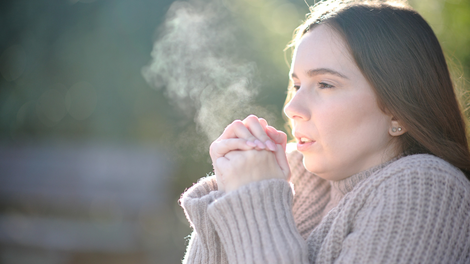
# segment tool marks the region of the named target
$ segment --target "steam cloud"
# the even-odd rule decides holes
[[[148,83],[157,88],[164,88],[168,97],[189,116],[193,116],[198,128],[206,134],[210,142],[219,136],[223,130],[232,120],[245,118],[248,114],[257,114],[273,121],[274,115],[259,106],[255,105],[253,101],[259,90],[259,85],[252,82],[256,69],[255,62],[240,61],[239,41],[236,36],[237,29],[230,20],[230,11],[218,0],[191,0],[186,2],[178,1],[174,2],[167,13],[167,17],[159,37],[154,45],[151,63],[143,69],[143,74]]]

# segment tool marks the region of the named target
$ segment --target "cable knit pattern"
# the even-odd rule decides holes
[[[205,178],[185,192],[181,199],[181,204],[194,230],[184,261],[190,263],[470,263],[470,184],[461,171],[439,158],[426,154],[413,155],[390,161],[342,180],[334,182],[327,181],[305,171],[301,163],[302,156],[296,152],[288,155],[292,173],[291,181],[295,187],[295,197],[290,186],[286,181],[273,179],[248,184],[228,194],[218,191],[214,178]]]

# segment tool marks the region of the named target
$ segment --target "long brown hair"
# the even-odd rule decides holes
[[[298,27],[289,46],[295,49],[299,41],[308,30],[320,24],[326,24],[340,34],[346,42],[355,61],[365,77],[375,89],[379,106],[386,112],[395,116],[408,131],[398,138],[398,145],[405,155],[424,153],[432,154],[443,159],[462,170],[470,180],[470,155],[464,117],[458,103],[446,61],[438,40],[428,23],[415,11],[401,1],[377,1],[373,2],[345,1],[332,1],[321,2],[311,8],[311,12],[304,23]],[[286,103],[291,99],[289,95]]]

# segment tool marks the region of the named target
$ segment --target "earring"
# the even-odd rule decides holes
[[[392,132],[396,132],[397,130],[397,128],[396,127],[392,127],[391,131],[392,129]]]
[[[401,127],[398,127],[398,130],[399,132],[403,130],[402,129]]]

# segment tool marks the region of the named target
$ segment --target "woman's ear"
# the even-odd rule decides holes
[[[399,121],[394,117],[392,117],[389,130],[389,134],[392,136],[400,136],[407,132],[406,128],[402,125],[401,126],[401,122]]]

